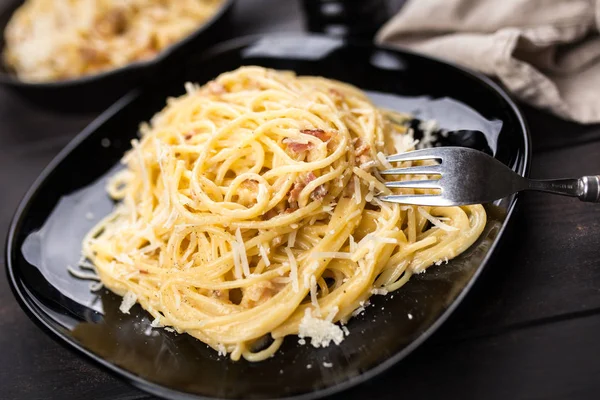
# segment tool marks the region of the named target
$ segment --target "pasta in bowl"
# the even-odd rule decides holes
[[[215,15],[225,0],[180,0],[176,1],[154,0],[130,0],[126,1],[104,0],[27,0],[15,12],[5,28],[5,44],[3,59],[5,66],[24,82],[41,83],[71,80],[119,68],[133,63],[146,61],[154,58],[170,46],[186,37]]]

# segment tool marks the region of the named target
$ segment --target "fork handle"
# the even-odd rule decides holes
[[[578,197],[581,201],[588,202],[600,202],[600,175],[596,175],[594,176],[585,176],[578,179],[539,180],[529,180],[527,189],[552,193],[574,197]]]

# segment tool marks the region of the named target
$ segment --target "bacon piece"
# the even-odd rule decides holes
[[[288,198],[288,202],[290,206],[285,212],[291,212],[295,211],[298,207],[297,203],[301,192],[308,184],[317,178],[312,171],[307,174],[301,176],[299,180],[295,182],[289,194]],[[322,200],[326,196],[328,192],[327,188],[323,185],[319,185],[310,195],[310,199],[317,201]]]
[[[318,201],[322,200],[326,196],[328,192],[327,188],[323,185],[319,185],[311,194],[310,196],[312,200]]]
[[[79,49],[80,54],[83,60],[88,64],[101,64],[107,62],[108,58],[105,53],[100,52],[98,49],[91,48],[93,47],[84,46]]]
[[[366,143],[360,138],[356,138],[353,140],[353,144],[355,148],[355,153],[356,157],[359,157],[369,151],[370,151],[370,146]]]
[[[289,149],[294,153],[298,154],[309,150],[312,148],[312,143],[303,143],[295,141],[294,140],[289,138],[284,138],[283,143],[287,145],[288,149]]]
[[[265,220],[269,220],[277,216],[278,214],[278,212],[273,208],[269,210],[263,215],[263,219]]]
[[[210,291],[210,295],[214,298],[220,299],[223,300],[229,300],[229,294],[227,290],[220,290],[216,289],[218,290],[212,290]]]
[[[305,187],[312,181],[316,179],[316,177],[312,171],[307,174],[301,176],[299,180],[295,182],[289,194],[288,201],[291,205],[297,202],[300,194]]]
[[[250,308],[264,302],[273,296],[275,291],[273,290],[275,289],[273,285],[270,281],[260,281],[246,288],[242,301],[240,304],[242,307],[246,307]]]
[[[306,134],[316,137],[322,141],[324,142],[328,142],[331,138],[333,133],[329,132],[325,132],[324,130],[320,129],[304,129],[299,132]]]
[[[283,202],[281,202],[274,207],[267,211],[263,216],[263,220],[269,220],[283,213],[287,213],[287,210],[283,210],[285,206]]]
[[[350,179],[347,184],[344,188],[342,193],[342,197],[345,198],[351,198],[353,197],[355,193],[355,188],[354,190],[355,183],[354,179]]]
[[[111,10],[99,18],[95,23],[95,28],[97,32],[101,35],[106,36],[113,36],[123,34],[127,29],[128,22],[126,17],[125,10],[120,8],[116,8]]]
[[[186,141],[191,139],[193,137],[194,133],[193,132],[189,132],[184,134],[184,138]]]
[[[353,144],[355,148],[355,155],[359,162],[359,164],[363,164],[369,161],[370,159],[368,155],[370,151],[370,146],[366,143],[360,138],[356,138],[353,140]]]
[[[334,88],[330,88],[329,90],[330,94],[331,94],[335,97],[339,99],[343,99],[345,98],[344,94],[340,91]]]
[[[220,95],[226,93],[225,87],[221,84],[215,81],[209,81],[206,86],[208,90],[209,93],[215,95]]]

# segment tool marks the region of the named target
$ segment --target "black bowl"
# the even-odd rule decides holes
[[[164,106],[166,97],[182,94],[184,81],[205,82],[222,72],[244,65],[253,64],[339,79],[356,85],[368,91],[377,103],[413,113],[423,119],[436,118],[443,128],[451,131],[452,145],[482,147],[521,175],[527,175],[530,156],[529,136],[523,118],[514,104],[501,89],[488,79],[455,66],[407,52],[346,43],[342,40],[315,36],[285,36],[280,35],[239,39],[220,45],[189,63],[183,74],[173,77],[162,86],[132,91],[107,111],[72,141],[43,172],[23,200],[11,225],[7,245],[7,269],[11,287],[24,310],[52,337],[142,389],[160,396],[177,399],[220,398],[283,398],[308,399],[330,394],[371,378],[404,358],[436,330],[456,308],[491,259],[517,204],[515,195],[488,206],[489,221],[481,238],[469,250],[446,265],[432,267],[425,273],[412,278],[402,289],[388,296],[374,296],[373,303],[364,313],[349,322],[350,335],[338,346],[317,349],[299,345],[293,337],[287,338],[276,356],[259,363],[232,362],[192,337],[150,329],[150,316],[136,305],[128,316],[118,312],[120,297],[105,291],[92,295],[86,282],[75,279],[67,273],[66,266],[78,262],[82,237],[87,230],[113,207],[104,189],[105,178],[112,172],[137,131],[139,121],[147,120]]]
[[[66,112],[78,112],[99,111],[106,108],[132,89],[143,83],[150,85],[167,73],[175,73],[188,54],[198,52],[217,43],[226,38],[231,29],[231,17],[234,0],[225,0],[218,11],[195,31],[179,41],[164,49],[156,56],[148,60],[134,62],[123,66],[80,78],[53,82],[31,83],[20,80],[0,61],[0,84],[16,92],[36,104],[49,109]],[[4,10],[0,10],[0,55],[4,47],[4,30],[14,12],[24,1],[18,0],[12,2]]]

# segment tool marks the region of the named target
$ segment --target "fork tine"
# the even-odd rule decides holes
[[[378,172],[383,175],[397,175],[404,174],[425,175],[434,174],[441,175],[441,167],[438,163],[438,165],[422,166],[418,166],[402,168],[395,168]]]
[[[385,186],[389,188],[406,188],[427,189],[441,189],[441,185],[439,184],[439,180],[409,180],[407,181],[403,181],[385,182]]]
[[[394,203],[410,205],[435,206],[450,206],[454,204],[451,201],[445,198],[440,195],[387,195],[378,197],[380,200]]]
[[[386,157],[387,161],[391,162],[406,161],[414,161],[432,159],[443,159],[443,155],[439,153],[442,153],[439,148],[432,148],[428,149],[424,149],[412,151],[407,152],[393,155]]]

